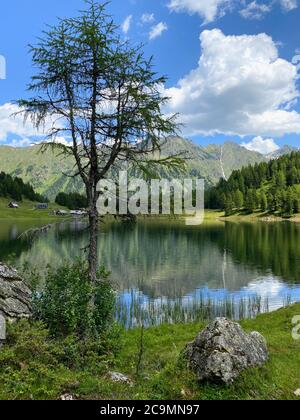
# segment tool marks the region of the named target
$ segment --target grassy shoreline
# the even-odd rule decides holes
[[[14,209],[8,208],[9,201],[14,201],[8,199],[0,198],[0,220],[3,219],[12,221],[25,220],[45,220],[43,221],[60,220],[64,218],[56,216],[52,213],[56,209],[61,209],[65,210],[66,209],[54,203],[49,203],[48,209],[42,210],[35,210],[35,203],[25,200],[19,203],[20,207],[19,209]]]
[[[69,393],[80,399],[98,400],[105,399],[114,400],[123,399],[138,400],[142,399],[161,400],[167,399],[176,400],[221,400],[298,399],[294,392],[300,388],[300,340],[296,341],[292,338],[292,318],[300,313],[300,304],[295,304],[285,309],[259,316],[255,319],[241,322],[246,331],[258,331],[266,337],[270,352],[270,360],[265,367],[248,371],[232,386],[205,384],[199,385],[193,376],[182,363],[178,363],[180,353],[187,343],[194,339],[198,332],[204,327],[204,323],[181,325],[167,325],[146,329],[144,333],[144,349],[139,377],[136,377],[136,366],[140,343],[141,329],[122,331],[116,340],[118,351],[114,350],[98,358],[91,351],[83,367],[76,367],[75,359],[81,356],[72,352],[72,340],[62,343],[52,340],[40,324],[30,325],[27,321],[9,328],[8,344],[0,352],[0,399],[58,399],[63,393]],[[128,375],[133,385],[112,383],[109,374],[112,370]]]
[[[219,221],[225,222],[223,221],[240,222],[263,222],[268,223],[281,222],[285,222],[300,223],[300,214],[296,215],[290,218],[284,218],[278,215],[266,213],[257,212],[249,214],[241,213],[237,213],[230,216],[225,216],[225,213],[223,211],[213,210],[207,209],[209,210],[205,210],[205,222],[214,220]]]
[[[64,220],[64,218],[54,215],[53,212],[56,209],[68,210],[67,209],[54,203],[49,203],[49,208],[46,210],[35,210],[35,203],[25,200],[21,203],[19,209],[12,209],[8,208],[9,199],[0,198],[0,220],[6,219],[7,220],[40,220],[49,221]],[[276,215],[257,212],[250,214],[246,214],[240,213],[225,217],[224,211],[207,209],[206,208],[204,222],[205,224],[222,222],[226,221],[239,222],[277,222],[288,221],[296,223],[300,223],[300,215],[297,215],[291,218],[287,219]],[[164,221],[173,221],[184,220],[184,217],[180,216],[140,216],[139,217],[148,219]]]

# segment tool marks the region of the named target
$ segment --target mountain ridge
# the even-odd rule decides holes
[[[277,150],[267,155],[266,155],[268,159],[277,159],[284,155],[289,154],[293,152],[297,152],[300,150],[299,148],[287,145],[284,145],[284,146]]]
[[[74,159],[70,156],[59,156],[49,149],[41,154],[39,145],[23,148],[16,148],[6,145],[0,145],[0,170],[8,174],[22,178],[25,182],[29,182],[37,192],[46,196],[52,201],[59,192],[82,192],[83,189],[81,179],[74,179],[68,176],[74,174]],[[178,153],[183,152],[187,158],[185,177],[200,178],[204,178],[208,187],[216,185],[220,178],[228,179],[233,170],[240,169],[244,166],[268,161],[270,157],[261,154],[257,152],[251,151],[232,141],[228,141],[223,144],[210,144],[207,146],[198,145],[191,141],[182,137],[169,137],[164,142],[161,149],[161,155],[165,156]],[[171,177],[171,175],[162,171],[161,176]]]

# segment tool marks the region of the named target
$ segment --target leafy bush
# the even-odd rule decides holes
[[[56,399],[63,394],[80,392],[80,385],[90,381],[94,377],[100,377],[106,374],[109,366],[113,361],[120,344],[119,331],[113,328],[108,334],[103,334],[98,340],[85,342],[73,336],[61,339],[54,339],[42,322],[31,322],[23,320],[8,326],[7,342],[0,350],[0,400],[31,399]]]
[[[89,280],[87,264],[81,260],[76,260],[74,264],[66,263],[58,269],[48,268],[46,275],[44,291],[36,294],[33,305],[36,318],[44,322],[47,326],[51,334],[56,337],[65,337],[70,335],[74,335],[80,338],[97,338],[100,334],[104,332],[112,325],[115,307],[115,294],[108,280],[109,273],[102,269],[99,271],[97,284],[94,287]],[[89,304],[92,297],[94,298],[94,304],[92,309]]]

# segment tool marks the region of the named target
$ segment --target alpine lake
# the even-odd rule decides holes
[[[116,319],[127,328],[143,325],[149,326],[164,323],[184,323],[221,316],[226,316],[235,319],[254,317],[259,313],[275,310],[290,303],[300,301],[300,224],[288,222],[266,223],[262,222],[250,223],[239,223],[219,221],[207,222],[198,226],[187,226],[184,220],[172,218],[139,218],[136,223],[126,223],[111,221],[101,223],[99,233],[99,256],[101,264],[111,273],[110,279],[117,293]],[[2,219],[0,223],[0,261],[7,263],[21,270],[26,266],[39,272],[42,286],[44,273],[48,265],[56,267],[64,261],[82,257],[88,241],[87,223],[81,219],[75,219],[71,221],[58,221],[52,228],[33,237],[23,233],[43,225],[43,221],[19,220],[15,221]]]

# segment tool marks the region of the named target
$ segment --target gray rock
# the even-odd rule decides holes
[[[31,301],[32,293],[30,289],[26,284],[23,278],[19,276],[16,270],[1,263],[0,264],[0,314],[7,322],[12,322],[22,318],[30,318],[31,314]]]
[[[65,395],[61,395],[60,398],[61,401],[73,401],[77,399],[72,395],[70,394],[63,394]]]
[[[266,341],[262,335],[257,332],[246,334],[238,323],[235,323],[224,318],[217,318],[214,322],[209,325],[198,335],[194,341],[188,345],[185,351],[185,355],[187,359],[189,368],[195,372],[199,381],[206,380],[216,382],[231,383],[240,376],[241,373],[248,368],[259,367],[266,363],[269,357]]]
[[[6,321],[3,315],[0,314],[0,348],[5,341],[6,339]]]
[[[297,389],[294,393],[295,396],[300,397],[300,389]]]
[[[132,383],[130,379],[126,376],[124,374],[116,372],[109,372],[109,376],[111,380],[112,381],[116,383],[120,383],[130,385],[132,385]]]

